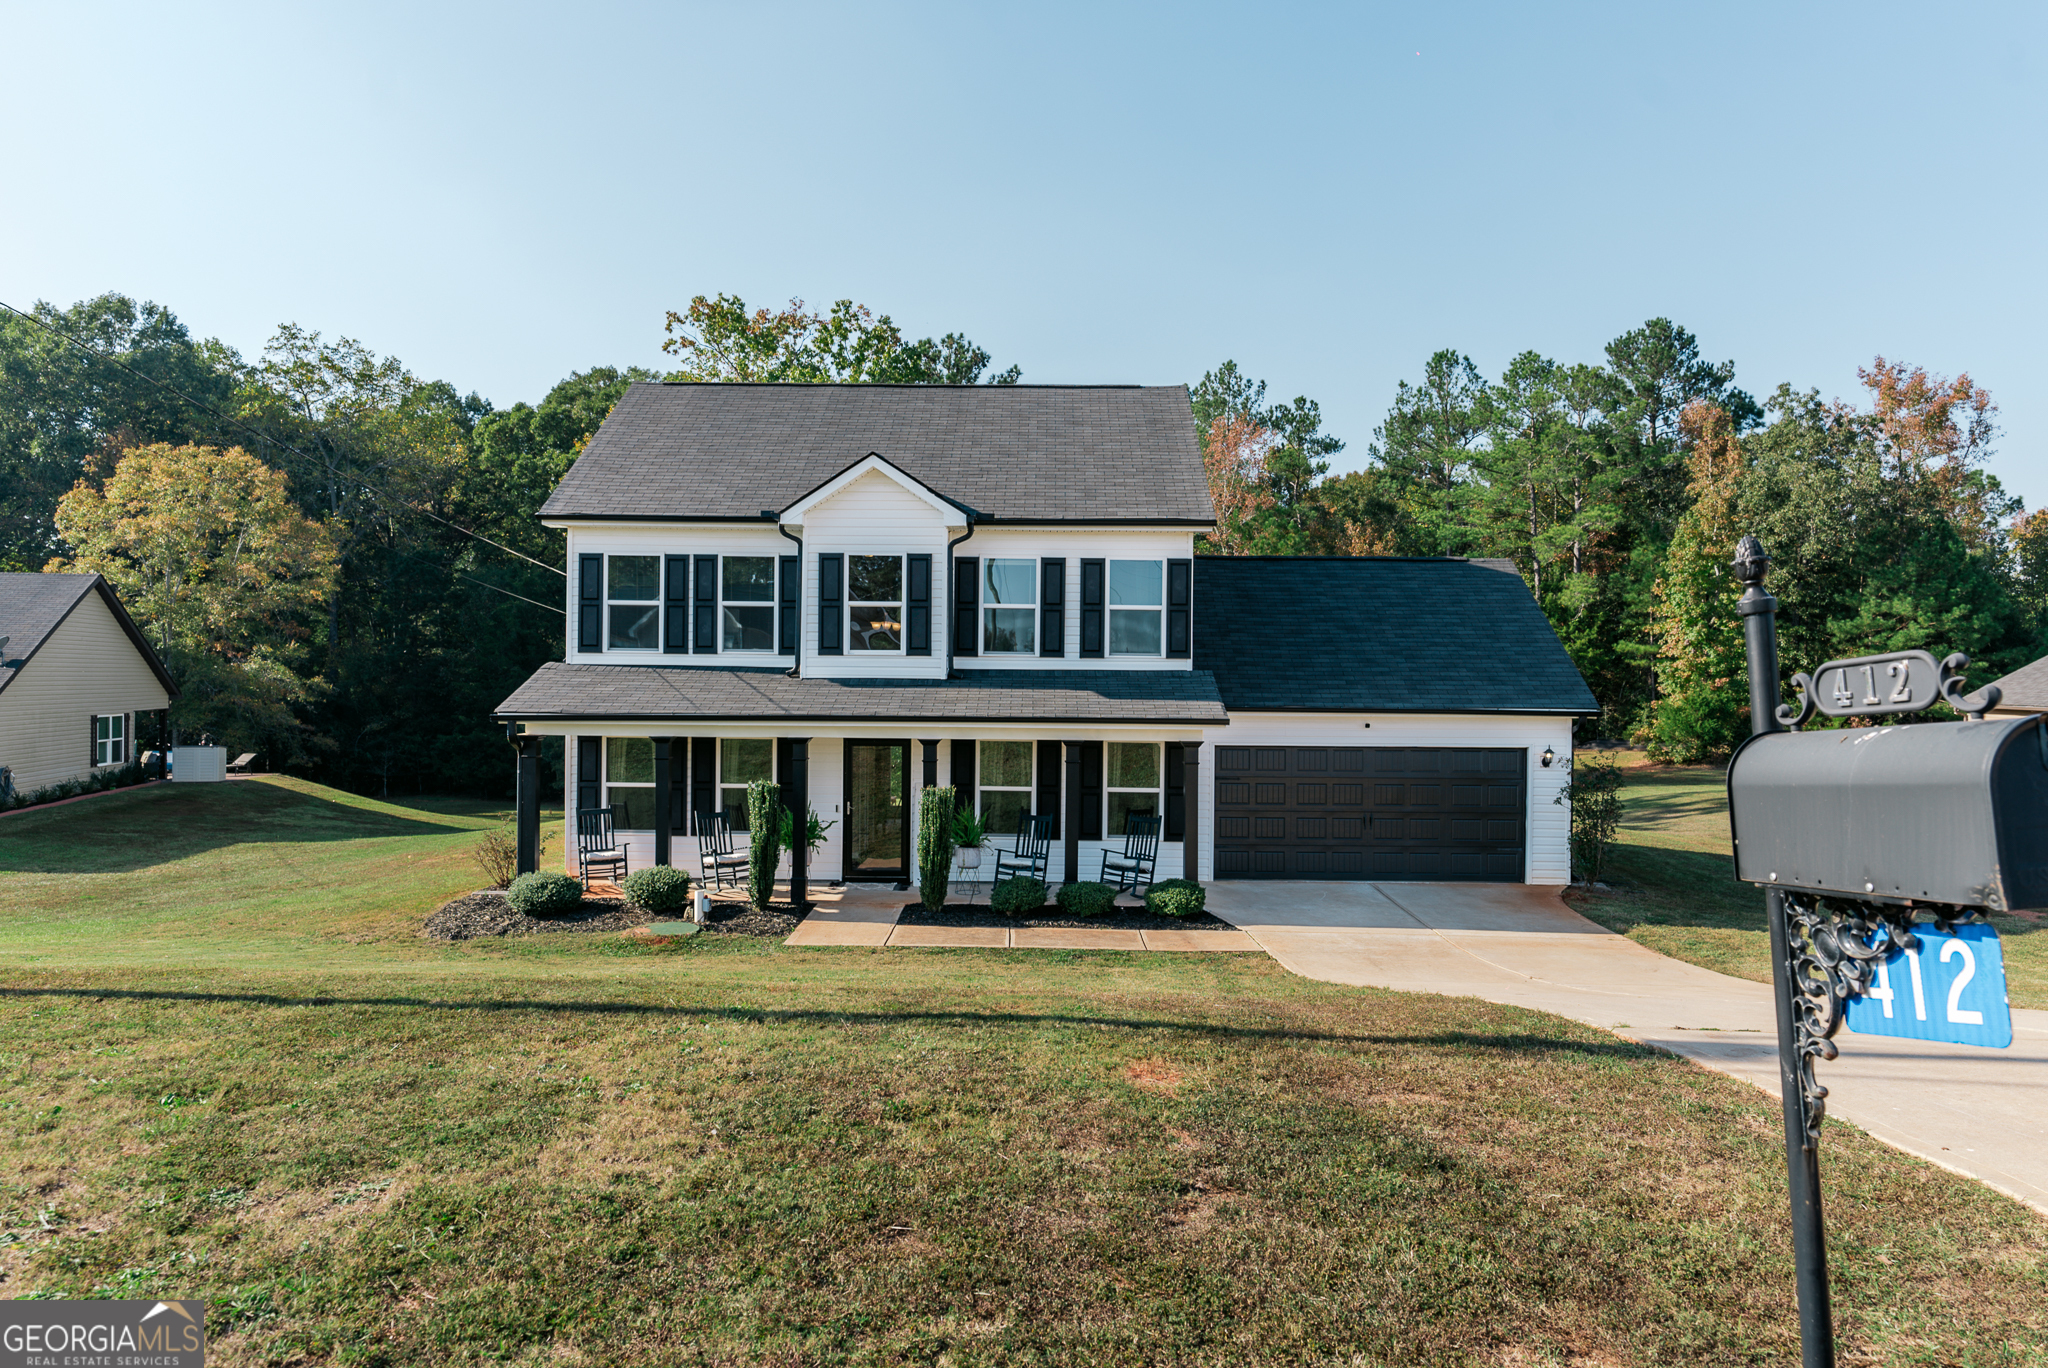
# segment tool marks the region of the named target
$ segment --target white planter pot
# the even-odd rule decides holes
[[[959,847],[957,851],[960,868],[964,870],[973,869],[978,869],[981,863],[982,850],[978,847]]]

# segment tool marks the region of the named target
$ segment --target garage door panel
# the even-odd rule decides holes
[[[1518,749],[1363,747],[1259,747],[1218,747],[1216,868],[1218,877],[1449,880],[1518,880],[1524,875],[1524,753]],[[1356,781],[1337,780],[1339,774],[1359,775]]]

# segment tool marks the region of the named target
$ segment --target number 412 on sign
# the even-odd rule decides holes
[[[1983,924],[1960,925],[1946,934],[1931,924],[1914,925],[1918,949],[1909,952],[1894,943],[1885,958],[1877,963],[1873,984],[1866,993],[1848,1000],[1845,1023],[1858,1034],[1887,1035],[1994,1048],[2009,1048],[2013,1039],[2001,945],[1994,929]]]

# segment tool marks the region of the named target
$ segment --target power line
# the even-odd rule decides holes
[[[452,571],[457,577],[525,602],[539,606],[559,614],[566,612],[562,606],[543,603],[475,578],[460,571]]]
[[[116,358],[100,351],[48,323],[1,300],[0,307],[100,360],[159,387],[219,420],[284,450],[315,466],[319,464],[317,459],[241,420],[222,413],[211,405],[189,395],[160,379],[137,370]],[[566,570],[545,563],[466,528],[427,509],[406,503],[358,475],[354,479],[380,497],[416,513],[420,513],[465,535],[565,577]]]

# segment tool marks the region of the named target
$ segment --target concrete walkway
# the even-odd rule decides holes
[[[1067,928],[898,926],[902,907],[918,900],[914,892],[873,885],[850,885],[844,888],[820,887],[811,890],[815,907],[784,943],[792,946],[897,947],[1258,952],[1261,945],[1240,930],[1133,930],[1098,927]]]
[[[1769,988],[1670,959],[1599,927],[1565,906],[1558,890],[1517,885],[1228,882],[1209,885],[1208,910],[1239,927],[1281,964],[1304,977],[1338,983],[1473,997],[1550,1012],[1667,1049],[1754,1084],[1776,1097],[1778,1090],[1775,1025]],[[1839,1032],[1840,1059],[1818,1065],[1817,1076],[1829,1090],[1828,1111],[1903,1150],[1973,1177],[2048,1213],[2048,1011],[2014,1009],[2014,1046],[1998,1051]]]

